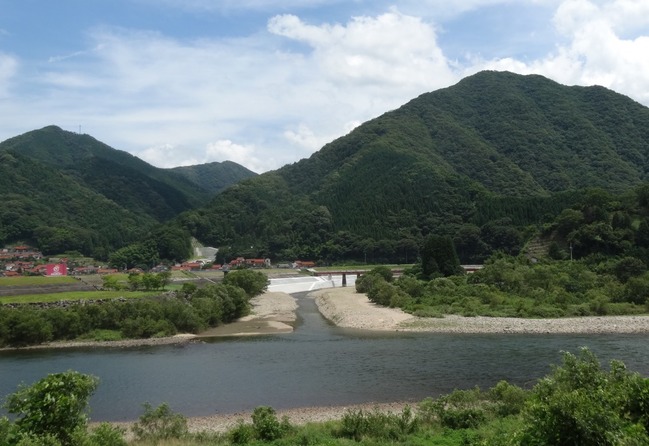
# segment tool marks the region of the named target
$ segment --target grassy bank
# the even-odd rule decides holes
[[[54,277],[38,276],[20,276],[18,277],[0,277],[0,287],[10,287],[8,286],[16,287],[25,286],[23,287],[41,286],[56,285],[70,283],[78,283],[78,279],[68,276],[58,276]]]
[[[106,300],[122,298],[129,299],[137,299],[147,297],[152,297],[160,294],[160,291],[131,291],[127,292],[121,291],[109,291],[99,290],[97,291],[59,292],[54,293],[32,294],[28,294],[13,296],[0,297],[0,304],[18,304],[41,303],[48,303],[64,301],[69,301],[73,302],[87,300]]]

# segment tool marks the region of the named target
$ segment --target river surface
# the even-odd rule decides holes
[[[358,403],[404,401],[418,402],[427,397],[447,393],[457,388],[490,387],[502,379],[526,387],[532,387],[537,379],[551,371],[551,364],[561,364],[561,351],[578,352],[580,347],[587,346],[606,364],[612,359],[621,359],[630,369],[649,376],[649,346],[647,335],[508,335],[380,333],[338,328],[329,324],[319,313],[313,299],[298,293],[298,319],[294,333],[268,336],[222,338],[196,344],[129,348],[35,350],[0,352],[0,396],[12,393],[20,383],[30,384],[48,374],[72,369],[100,377],[100,385],[90,402],[92,421],[119,421],[136,419],[142,412],[142,403],[148,402],[154,405],[167,402],[173,410],[191,416],[222,414],[251,410],[262,404],[282,409],[311,406],[345,405]]]

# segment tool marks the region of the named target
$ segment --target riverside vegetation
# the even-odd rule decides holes
[[[516,317],[525,318],[551,318],[584,316],[633,315],[649,313],[649,275],[643,265],[631,273],[625,266],[637,263],[625,257],[602,264],[583,261],[553,261],[533,263],[524,257],[514,257],[506,255],[496,255],[487,261],[482,269],[470,275],[439,276],[429,280],[418,278],[417,267],[394,280],[390,270],[382,267],[375,268],[356,281],[356,291],[367,294],[370,301],[380,305],[398,308],[419,317],[441,317],[445,314],[456,314],[464,316]]]
[[[463,275],[458,251],[464,252],[481,250],[481,241],[473,235],[460,239],[441,235],[429,235],[420,247],[418,263],[395,282],[387,270],[379,269],[376,274],[368,274],[356,282],[357,291],[366,293],[373,302],[387,306],[398,307],[417,316],[439,316],[446,314],[547,318],[552,317],[617,315],[648,313],[649,288],[649,185],[642,185],[629,194],[615,198],[600,191],[593,191],[581,197],[580,203],[564,210],[555,218],[543,225],[535,240],[545,247],[536,251],[529,247],[523,252],[516,250],[500,250],[485,260],[483,268],[470,275]],[[514,240],[513,233],[502,226],[496,233],[499,240]]]
[[[604,369],[593,353],[583,348],[578,354],[564,353],[562,364],[528,390],[502,382],[489,389],[458,390],[435,399],[427,398],[414,407],[406,406],[401,413],[385,413],[374,410],[349,410],[341,414],[339,420],[303,425],[292,425],[287,418],[279,418],[271,407],[257,407],[252,414],[252,424],[241,421],[227,433],[189,432],[186,417],[173,412],[165,403],[155,408],[148,404],[144,404],[144,413],[133,426],[128,441],[124,429],[105,423],[89,429],[85,411],[89,397],[98,385],[97,378],[71,371],[47,376],[31,386],[24,386],[6,399],[5,408],[15,419],[0,418],[0,443],[9,446],[160,446],[259,445],[488,445],[558,445],[649,445],[649,379],[627,370],[623,363],[614,360]]]
[[[266,290],[268,279],[263,273],[250,270],[232,271],[218,284],[210,284],[200,288],[191,283],[184,284],[181,290],[152,297],[125,299],[109,299],[99,303],[85,304],[81,301],[62,307],[49,307],[35,308],[29,305],[0,306],[0,346],[20,347],[58,340],[86,339],[99,340],[117,340],[125,338],[143,338],[169,336],[179,333],[194,333],[232,321],[249,313],[249,299]],[[129,279],[129,286],[135,290],[144,285],[142,279],[147,277],[148,287],[162,280],[151,273]],[[121,287],[115,280],[108,278],[104,281],[112,288]]]

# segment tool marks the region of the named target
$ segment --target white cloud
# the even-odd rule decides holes
[[[261,172],[267,170],[266,161],[261,160],[257,157],[255,147],[236,144],[229,140],[219,140],[208,144],[201,150],[190,150],[186,147],[163,144],[157,146],[153,146],[136,154],[138,157],[156,166],[167,168],[194,165],[227,160],[235,162],[242,165],[255,172]]]
[[[483,69],[507,70],[524,74],[535,73],[544,75],[561,83],[569,85],[601,85],[634,98],[647,106],[649,102],[649,29],[643,29],[644,34],[636,33],[629,37],[622,37],[621,32],[623,22],[636,24],[649,23],[649,1],[616,0],[605,2],[596,2],[589,0],[565,0],[558,6],[554,18],[556,29],[565,37],[565,43],[558,45],[553,53],[530,62],[525,62],[509,58],[487,61],[475,60],[468,71],[474,72]]]
[[[110,28],[97,29],[90,34],[92,50],[79,59],[58,58],[39,79],[49,90],[47,106],[56,104],[65,111],[65,120],[75,127],[81,123],[86,131],[117,148],[137,152],[146,160],[158,166],[185,165],[197,162],[232,160],[258,172],[274,169],[308,155],[333,139],[347,133],[354,126],[400,105],[418,94],[453,83],[454,77],[436,43],[434,28],[418,19],[393,11],[374,17],[357,17],[344,24],[306,24],[297,17],[277,16],[269,21],[268,27],[273,34],[260,34],[244,39],[184,41],[156,33]],[[294,41],[306,46],[296,50]],[[205,151],[198,149],[215,140]]]
[[[87,50],[76,48],[25,71],[23,61],[0,52],[0,93],[18,97],[16,83],[22,90],[38,86],[20,100],[0,101],[0,114],[8,117],[2,128],[13,137],[16,127],[26,131],[53,123],[72,130],[82,124],[84,131],[118,149],[127,150],[156,165],[166,167],[232,159],[257,172],[271,170],[304,157],[367,120],[399,106],[422,93],[453,84],[462,77],[485,68],[541,74],[568,85],[601,84],[649,104],[649,38],[647,31],[649,1],[640,0],[525,0],[525,4],[555,8],[554,25],[560,38],[550,52],[523,60],[512,56],[489,60],[467,47],[468,59],[450,61],[437,39],[445,17],[459,18],[465,12],[500,3],[505,15],[509,4],[520,5],[520,0],[475,0],[456,2],[437,0],[398,0],[399,9],[381,7],[372,14],[361,15],[339,22],[324,19],[315,22],[313,15],[275,14],[284,10],[277,1],[265,27],[245,38],[208,37],[189,40],[157,32],[104,27],[88,32]],[[263,8],[262,2],[251,0],[244,5],[248,8]],[[294,0],[297,6],[308,7],[307,0]],[[360,2],[364,11],[371,11],[369,2]],[[199,1],[192,7],[210,6]]]
[[[434,28],[418,18],[404,15],[395,10],[375,17],[354,17],[347,25],[333,24],[326,24],[318,26],[306,24],[294,15],[283,15],[272,18],[269,22],[269,31],[307,44],[313,48],[313,59],[327,76],[337,82],[347,82],[362,86],[377,85],[387,88],[397,87],[401,90],[428,88],[448,84],[453,78],[446,60],[437,44]]]
[[[312,129],[301,123],[296,130],[287,130],[283,133],[287,140],[293,142],[299,146],[306,148],[310,152],[318,150],[327,141],[322,141],[318,139]]]
[[[205,152],[208,159],[228,159],[244,166],[255,172],[261,172],[267,169],[266,163],[270,160],[263,160],[258,157],[257,152],[254,146],[245,146],[236,144],[229,140],[221,140],[208,144]]]
[[[8,92],[9,88],[9,84],[12,80],[17,71],[18,67],[18,62],[14,57],[1,53],[0,54],[0,95],[4,95]]]

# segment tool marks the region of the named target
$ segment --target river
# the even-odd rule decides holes
[[[334,327],[321,317],[313,300],[304,293],[297,293],[299,307],[296,328],[294,333],[268,336],[221,338],[195,344],[130,348],[34,350],[0,352],[0,395],[12,394],[20,382],[30,384],[48,374],[72,369],[100,377],[100,385],[90,402],[92,421],[119,421],[136,419],[142,412],[142,403],[148,402],[154,405],[167,402],[173,410],[191,416],[222,414],[248,411],[260,405],[268,405],[278,409],[312,406],[344,405],[369,402],[416,401],[449,392],[457,388],[490,387],[502,379],[530,388],[538,378],[550,372],[552,364],[561,364],[561,351],[577,352],[582,345],[590,348],[605,363],[612,359],[621,359],[632,370],[649,376],[649,346],[646,335],[478,335],[367,332]]]

